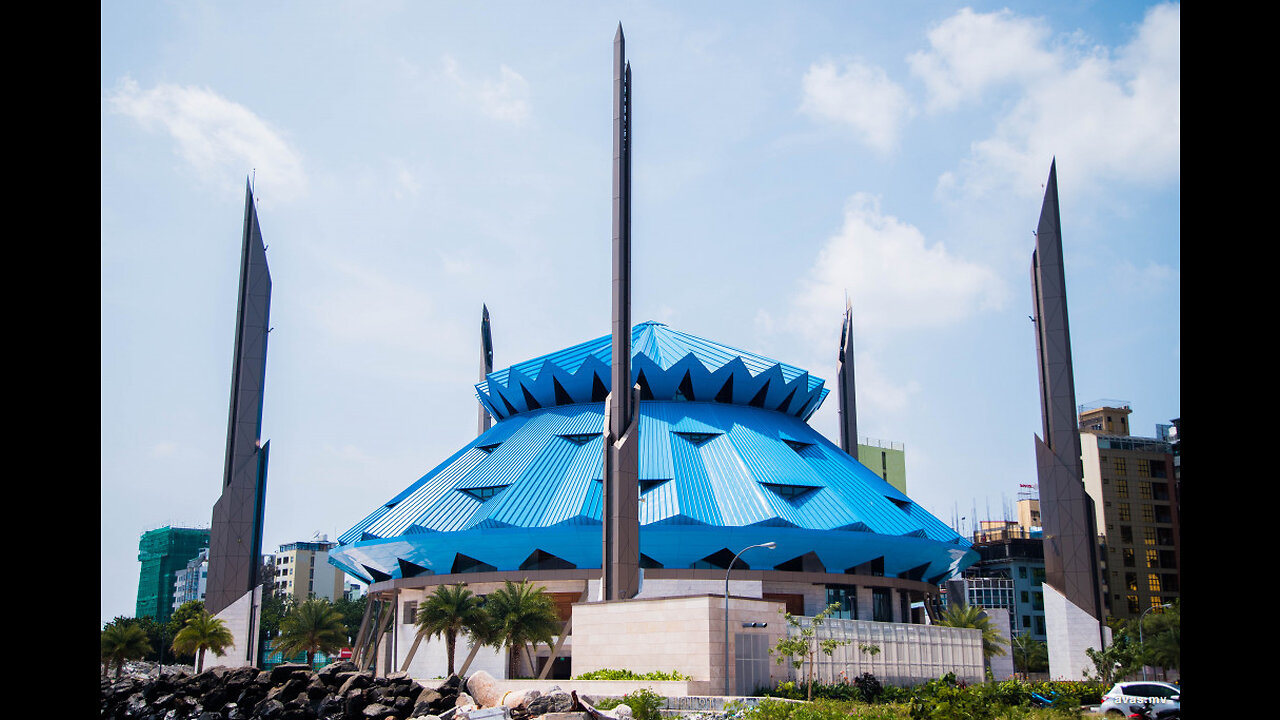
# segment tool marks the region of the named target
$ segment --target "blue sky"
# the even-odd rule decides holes
[[[139,533],[165,524],[208,525],[223,469],[244,187],[252,172],[274,285],[263,433],[272,443],[264,550],[326,532],[332,539],[473,436],[481,303],[491,309],[497,368],[609,332],[612,38],[621,21],[634,74],[633,319],[652,320],[809,369],[831,385],[846,291],[854,303],[860,434],[906,444],[909,495],[942,519],[1001,516],[1022,483],[1035,483],[1033,436],[1041,428],[1028,269],[1045,177],[1057,157],[1077,400],[1129,400],[1134,432],[1148,435],[1180,413],[1180,12],[1178,4],[877,2],[537,3],[103,3],[101,68],[102,618],[134,614]],[[829,438],[837,438],[834,397],[811,420]]]

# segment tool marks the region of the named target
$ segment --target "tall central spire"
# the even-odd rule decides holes
[[[838,357],[837,374],[838,408],[840,418],[840,447],[853,458],[858,460],[858,444],[856,406],[856,391],[854,379],[853,332],[853,321],[851,301],[846,297],[846,308]]]
[[[490,320],[487,305],[483,305],[482,317],[480,330],[481,336],[481,349],[479,382],[485,382],[489,373],[493,372],[493,351]],[[483,403],[479,403],[478,435],[484,434],[491,426],[491,418]]]
[[[625,41],[620,23],[614,41],[614,112],[613,137],[612,340],[611,390],[606,401],[603,470],[603,524],[602,595],[604,600],[632,599],[639,591],[638,432],[639,393],[631,383],[630,231],[631,141],[631,82],[630,67],[625,58]]]

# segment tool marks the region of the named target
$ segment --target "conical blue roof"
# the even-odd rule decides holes
[[[651,321],[635,325],[632,332],[632,381],[641,385],[641,399],[710,401],[753,406],[786,413],[807,420],[828,394],[823,380],[800,368],[672,329],[665,324]],[[600,402],[611,389],[611,336],[606,335],[551,354],[529,360],[489,374],[476,388],[479,401],[499,420],[531,410],[583,402]]]
[[[779,569],[816,563],[838,574],[869,561],[882,561],[885,575],[928,581],[948,575],[977,560],[967,541],[804,422],[827,394],[822,381],[802,369],[676,331],[660,323],[643,323],[633,329],[634,372],[642,390],[639,433],[640,533],[642,560],[648,567],[690,568],[725,548],[774,540]],[[506,570],[545,566],[548,557],[560,567],[598,568],[601,560],[603,394],[608,392],[610,337],[604,337],[492,373],[476,389],[499,422],[344,533],[330,556],[335,565],[366,580],[489,569]]]

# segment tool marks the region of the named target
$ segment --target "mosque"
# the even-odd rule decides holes
[[[620,26],[615,39],[614,145],[613,330],[610,334],[493,372],[487,313],[482,321],[482,377],[474,389],[483,411],[478,436],[396,495],[376,506],[341,536],[329,562],[370,583],[370,608],[355,647],[360,663],[425,678],[445,674],[443,642],[418,637],[413,622],[417,606],[440,585],[464,583],[476,596],[493,592],[509,580],[529,580],[554,598],[563,628],[555,644],[514,659],[476,646],[463,664],[505,679],[513,673],[563,679],[593,669],[678,670],[717,694],[746,693],[784,677],[768,653],[787,630],[779,612],[810,617],[835,604],[835,617],[862,622],[900,667],[897,677],[936,677],[965,657],[965,677],[981,677],[981,642],[973,630],[928,634],[921,602],[937,594],[938,583],[978,560],[968,541],[857,460],[852,394],[852,315],[847,306],[838,373],[842,438],[837,446],[807,424],[829,393],[824,380],[803,369],[650,321],[632,325],[630,314],[630,75]],[[623,382],[632,392],[612,393]]]
[[[632,377],[640,389],[638,464],[641,587],[637,599],[722,594],[730,562],[741,549],[772,542],[776,547],[751,550],[733,564],[733,595],[779,603],[794,615],[811,615],[836,602],[838,617],[896,623],[923,622],[918,602],[937,592],[937,584],[977,559],[966,540],[806,423],[829,393],[824,380],[800,368],[679,331],[659,322],[644,322],[632,327]],[[475,391],[495,424],[392,498],[380,504],[341,537],[329,560],[351,575],[370,581],[372,594],[389,593],[399,599],[397,627],[411,623],[412,608],[438,585],[464,582],[479,595],[494,590],[507,579],[529,579],[552,592],[566,621],[574,604],[600,599],[604,401],[610,390],[610,335],[487,374]],[[544,648],[538,662],[558,676],[569,673],[573,655]],[[404,665],[412,632],[399,639],[392,665]],[[505,663],[494,661],[490,672],[505,673]],[[419,672],[441,674],[424,665]]]

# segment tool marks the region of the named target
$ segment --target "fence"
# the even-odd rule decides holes
[[[814,679],[827,684],[847,682],[868,671],[883,683],[904,686],[916,684],[954,672],[957,678],[969,682],[980,682],[985,678],[981,634],[977,629],[839,619],[825,619],[815,632],[816,640],[833,639],[846,642],[829,657],[819,651],[815,660]],[[799,681],[807,668],[796,669],[788,664],[791,679]],[[787,626],[788,637],[798,637],[801,629]],[[798,618],[804,628],[809,626],[810,618]]]

